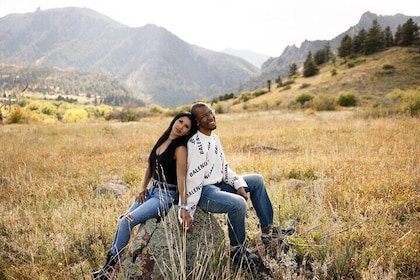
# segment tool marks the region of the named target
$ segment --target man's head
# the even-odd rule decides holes
[[[215,112],[211,107],[204,103],[195,103],[191,108],[191,113],[195,118],[197,120],[197,124],[200,132],[204,133],[202,134],[210,135],[212,131],[216,129],[216,125]]]

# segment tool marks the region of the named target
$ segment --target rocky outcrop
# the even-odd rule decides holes
[[[177,218],[177,207],[172,207],[170,211],[164,220],[150,219],[145,224],[140,226],[138,231],[130,247],[126,253],[126,257],[121,266],[120,274],[124,273],[124,279],[206,279],[205,275],[211,272],[213,262],[218,262],[220,257],[224,250],[224,232],[219,223],[213,215],[205,213],[198,208],[194,216],[194,229],[192,233],[183,233]]]

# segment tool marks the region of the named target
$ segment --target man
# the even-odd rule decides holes
[[[272,228],[273,220],[273,209],[264,184],[263,177],[258,174],[240,176],[230,169],[225,157],[219,138],[214,132],[216,125],[215,112],[206,103],[195,103],[190,110],[197,121],[199,131],[191,137],[187,145],[188,152],[187,175],[186,183],[187,189],[187,201],[180,201],[180,217],[185,217],[189,213],[192,217],[197,205],[205,211],[216,213],[228,213],[228,228],[231,250],[231,258],[236,262],[247,261],[255,264],[260,258],[246,249],[245,243],[246,239],[245,220],[247,209],[247,200],[249,195],[260,222],[263,243],[268,243],[279,230]],[[185,230],[189,227],[184,225]]]

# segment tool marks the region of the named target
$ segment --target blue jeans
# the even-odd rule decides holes
[[[173,205],[174,201],[178,199],[178,192],[175,190],[168,190],[150,187],[143,203],[134,202],[127,212],[121,218],[118,224],[111,250],[111,255],[122,254],[131,236],[132,228],[139,224],[143,223],[152,218],[157,218],[165,216],[168,211]],[[127,217],[128,215],[131,219],[131,221]]]
[[[246,239],[245,220],[247,209],[247,204],[244,198],[236,194],[236,190],[231,186],[223,183],[218,186],[212,185],[204,185],[198,206],[205,211],[216,213],[227,213],[228,217],[228,230],[231,247],[232,246],[244,245]],[[273,224],[273,208],[266,189],[262,175],[256,174],[242,176],[248,185],[246,192],[250,193],[250,198],[260,222],[261,229],[265,229],[269,227]]]

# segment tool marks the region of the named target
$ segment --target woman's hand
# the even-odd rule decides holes
[[[135,201],[139,203],[143,203],[147,194],[148,190],[147,189],[143,189],[137,196],[135,199]]]
[[[189,213],[186,209],[182,208],[180,210],[180,216],[182,220],[182,222],[183,230],[188,232],[191,233],[192,233],[193,229],[192,224],[192,219]]]

